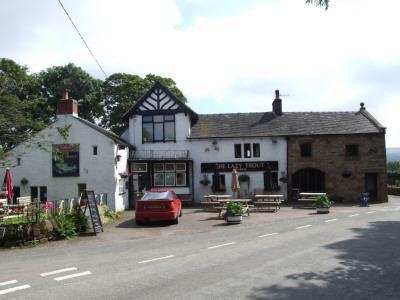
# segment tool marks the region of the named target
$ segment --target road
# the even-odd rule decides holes
[[[372,207],[358,208],[351,212],[335,212],[325,215],[312,215],[302,218],[282,220],[267,224],[246,224],[223,226],[210,232],[146,238],[133,240],[117,240],[110,243],[98,242],[79,244],[67,243],[62,247],[42,247],[0,252],[0,299],[400,299],[400,259],[398,254],[400,246],[400,206]]]

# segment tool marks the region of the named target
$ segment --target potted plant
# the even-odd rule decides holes
[[[200,183],[205,186],[208,186],[210,183],[210,181],[206,175],[205,174],[202,180],[200,180]]]
[[[316,208],[318,214],[319,213],[329,213],[330,209],[331,206],[333,202],[331,201],[330,200],[327,195],[321,195],[317,197],[314,203],[314,207]]]
[[[243,207],[241,203],[235,202],[228,202],[226,209],[226,213],[225,218],[226,216],[226,221],[228,224],[231,223],[241,223],[242,219],[242,217]]]

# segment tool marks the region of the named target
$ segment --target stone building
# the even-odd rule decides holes
[[[122,137],[132,145],[128,161],[130,171],[133,175],[130,181],[131,200],[136,192],[151,187],[167,187],[173,189],[179,195],[191,197],[199,203],[205,194],[218,193],[232,194],[230,187],[232,169],[237,169],[240,175],[246,175],[249,180],[241,186],[241,196],[250,197],[255,193],[279,193],[289,200],[293,190],[304,192],[327,192],[332,199],[338,201],[358,201],[361,192],[370,191],[372,201],[387,202],[386,180],[385,128],[368,113],[362,103],[359,111],[349,112],[284,112],[278,90],[272,103],[272,110],[266,112],[218,114],[197,114],[177,98],[162,84],[157,83],[130,108],[123,118],[130,125]],[[215,188],[216,178],[219,188]]]

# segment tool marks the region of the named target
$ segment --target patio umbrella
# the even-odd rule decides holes
[[[238,178],[238,174],[236,170],[237,169],[233,169],[232,173],[232,177],[231,188],[233,192],[237,193],[236,195],[238,195],[238,190],[239,192],[240,186],[239,180]]]
[[[10,172],[9,168],[6,169],[5,177],[3,183],[2,190],[6,195],[9,203],[12,203],[14,195],[13,194],[13,189]]]

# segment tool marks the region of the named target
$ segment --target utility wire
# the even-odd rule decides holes
[[[58,0],[59,3],[67,16],[77,32],[83,42],[93,58],[101,70],[105,77],[107,77],[107,75],[106,73],[95,56],[94,54],[89,47],[84,38],[73,21],[66,9],[62,3],[61,0]]]

